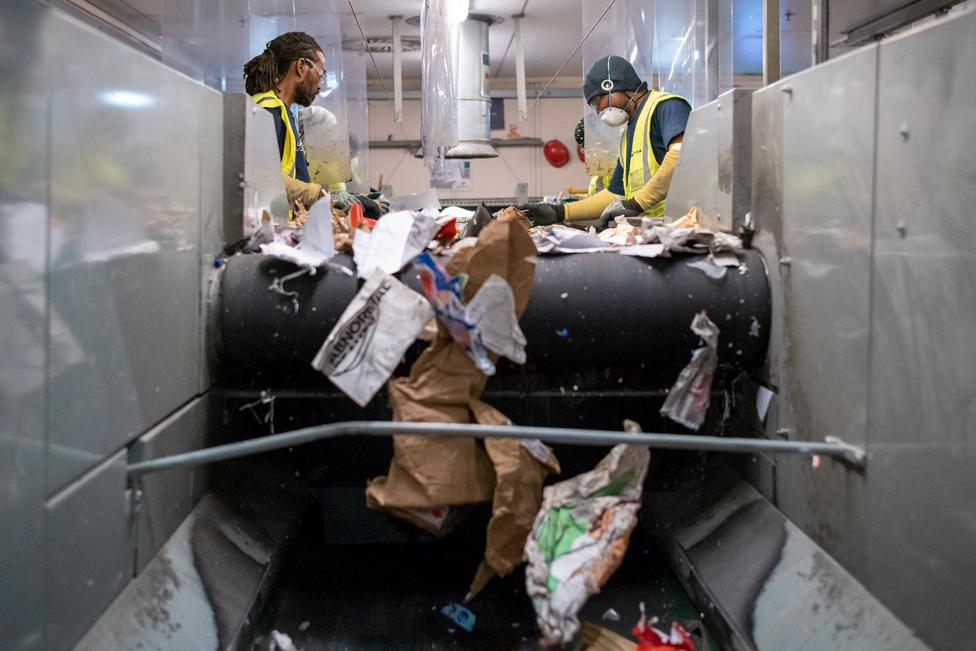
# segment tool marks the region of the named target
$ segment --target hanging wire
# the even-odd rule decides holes
[[[526,110],[526,118],[521,119],[524,123],[528,114],[536,104],[541,97],[555,80],[569,62],[581,48],[583,44],[592,33],[606,15],[616,0],[611,0],[602,13],[579,43],[564,61],[557,71],[539,92]]]

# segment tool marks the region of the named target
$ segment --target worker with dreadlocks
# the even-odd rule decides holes
[[[665,200],[680,150],[680,145],[691,109],[690,104],[682,97],[649,88],[626,59],[610,55],[595,62],[584,79],[583,91],[586,102],[598,113],[602,122],[613,127],[628,125],[621,139],[617,164],[608,188],[582,201],[554,205],[544,203],[530,204],[520,207],[534,224],[546,225],[558,222],[599,219],[605,225],[612,222],[616,216],[663,216]]]
[[[273,117],[277,134],[282,172],[285,178],[286,193],[290,204],[297,200],[307,208],[325,194],[320,184],[311,183],[302,135],[289,108],[293,104],[309,107],[318,93],[326,74],[325,58],[322,49],[312,37],[302,32],[290,32],[281,35],[267,43],[264,51],[244,65],[245,90],[255,103],[269,112]]]

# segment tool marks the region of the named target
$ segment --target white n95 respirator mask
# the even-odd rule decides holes
[[[599,117],[603,123],[611,127],[620,127],[628,121],[629,117],[628,113],[624,109],[613,107],[609,107],[600,112]]]

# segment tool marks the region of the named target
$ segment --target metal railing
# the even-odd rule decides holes
[[[372,436],[411,435],[488,438],[537,438],[547,443],[610,446],[622,443],[646,445],[650,448],[738,453],[784,453],[825,456],[838,459],[857,467],[866,466],[865,450],[828,436],[823,442],[770,440],[766,439],[655,433],[635,433],[619,431],[544,427],[374,421],[347,421],[316,426],[129,464],[127,471],[131,477],[180,467],[207,464],[292,447],[316,441],[345,436],[362,435]]]

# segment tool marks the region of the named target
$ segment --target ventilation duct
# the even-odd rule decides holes
[[[489,27],[503,20],[498,17],[472,13],[460,25],[458,56],[458,144],[447,152],[446,159],[464,159],[498,157],[498,153],[491,144],[490,125],[490,114],[491,104],[489,84],[490,73],[489,52]]]

